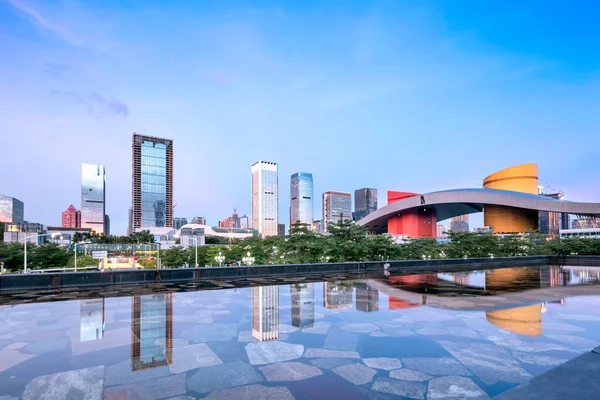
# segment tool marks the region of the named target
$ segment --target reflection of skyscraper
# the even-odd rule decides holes
[[[88,300],[80,300],[80,342],[87,342],[102,339],[104,332],[104,299],[92,299]]]
[[[257,340],[261,341],[277,339],[279,335],[279,290],[278,286],[266,286],[262,287],[252,287],[252,336]]]
[[[324,307],[330,309],[338,309],[349,308],[352,306],[353,296],[353,286],[349,283],[340,283],[324,282],[323,285],[324,291],[323,295],[324,301]]]
[[[368,312],[379,311],[379,290],[372,288],[368,285],[364,283],[356,287],[356,309],[359,311]]]
[[[294,284],[290,286],[291,298],[292,305],[291,309],[292,315],[292,325],[299,328],[310,327],[314,325],[314,283],[301,283],[299,284]]]
[[[453,273],[455,274],[451,274],[451,277],[453,282],[458,285],[465,286],[469,286],[470,284],[470,274],[468,273]]]
[[[173,327],[172,314],[173,310],[172,301],[172,294],[158,294],[132,297],[132,371],[151,368],[172,364],[172,349]]]

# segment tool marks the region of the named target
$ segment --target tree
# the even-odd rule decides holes
[[[347,220],[343,220],[335,224],[330,224],[327,229],[329,234],[328,240],[329,248],[328,255],[332,261],[344,262],[349,261],[366,261],[367,249],[366,245],[367,239],[367,233],[366,228],[356,225],[353,221]]]

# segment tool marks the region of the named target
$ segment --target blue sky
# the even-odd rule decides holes
[[[25,219],[51,225],[60,224],[60,213],[72,203],[79,207],[81,162],[105,164],[107,172],[107,207],[113,233],[124,233],[131,196],[131,133],[136,132],[175,139],[175,216],[206,216],[210,225],[229,215],[235,205],[241,214],[250,213],[250,165],[258,159],[279,162],[280,219],[289,224],[289,177],[294,172],[312,172],[315,184],[315,216],[320,217],[320,194],[327,190],[352,191],[363,186],[380,189],[380,204],[385,204],[385,190],[426,192],[457,187],[480,187],[483,178],[494,171],[519,163],[539,163],[541,183],[565,192],[567,200],[600,201],[598,149],[600,137],[600,3],[544,1],[348,1],[344,2],[290,1],[151,1],[0,0],[0,103],[1,167],[0,192],[25,201]]]

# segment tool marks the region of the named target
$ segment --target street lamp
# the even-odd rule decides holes
[[[61,236],[60,234],[54,233],[48,233],[46,234],[42,234],[28,235],[30,236],[25,235],[24,238],[24,274],[27,274],[28,271],[27,266],[27,239],[30,238],[36,237],[55,236]]]
[[[225,259],[225,255],[224,257],[220,251],[219,253],[216,257],[215,255],[215,261],[219,263],[219,266],[221,266],[221,265]],[[250,254],[249,252],[248,254]]]
[[[191,236],[190,238],[195,241],[195,267],[198,268],[198,238],[194,236]],[[221,255],[221,253],[218,254]]]
[[[74,269],[75,273],[77,270],[77,245],[82,244],[87,244],[90,242],[88,241],[83,241],[74,244]]]
[[[242,258],[242,262],[247,265],[253,265],[255,261],[255,258],[251,256],[251,253],[249,252],[248,251],[247,255]]]

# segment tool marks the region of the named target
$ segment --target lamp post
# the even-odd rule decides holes
[[[242,258],[242,262],[248,266],[254,264],[255,260],[255,258],[251,256],[251,253],[249,252],[248,251],[247,255]]]
[[[221,266],[223,261],[225,260],[225,255],[224,257],[220,251],[219,253],[216,257],[215,255],[215,261],[219,263],[219,266]]]
[[[87,244],[90,242],[86,241],[82,241],[74,244],[74,269],[75,273],[77,270],[77,246],[80,244]]]
[[[194,236],[191,236],[190,238],[195,241],[195,267],[198,268],[198,238]],[[221,254],[220,252],[219,254]]]
[[[53,233],[48,233],[46,234],[42,234],[28,235],[30,236],[25,235],[24,238],[24,274],[27,274],[28,271],[27,266],[27,239],[35,237],[56,236],[61,234]]]

